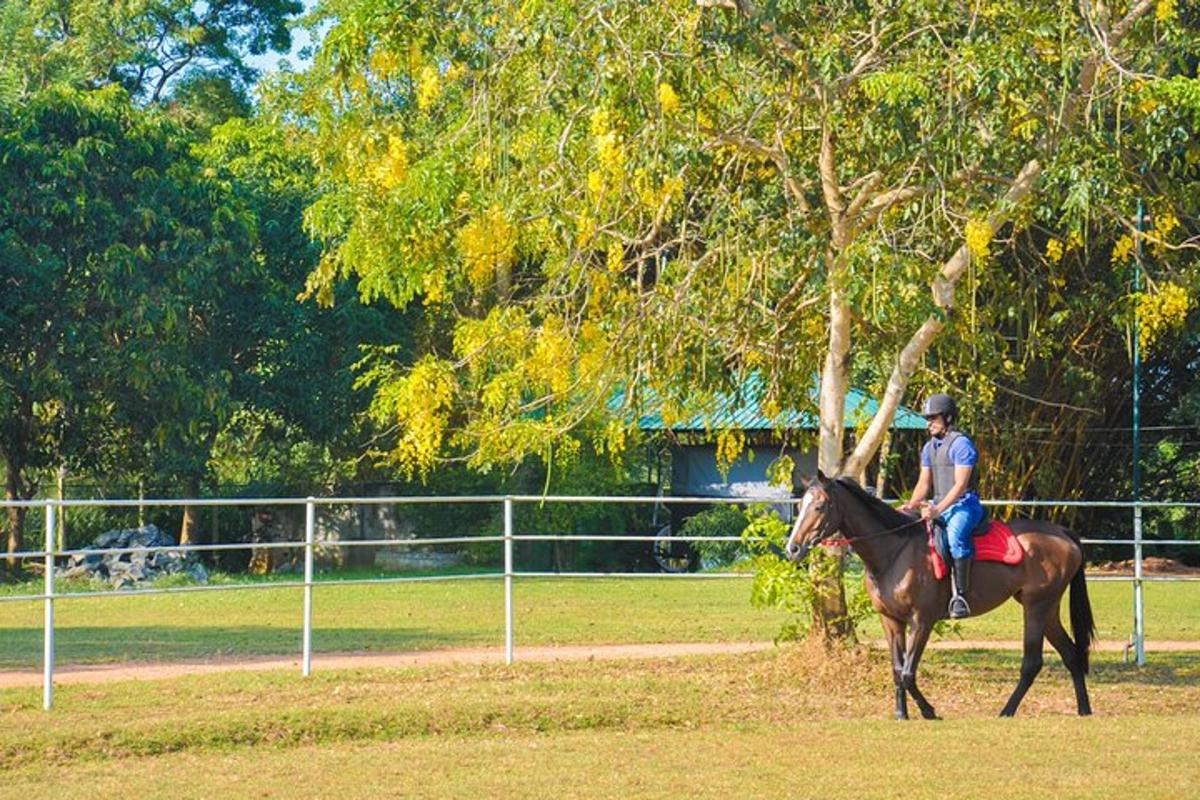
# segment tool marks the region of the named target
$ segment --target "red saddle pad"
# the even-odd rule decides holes
[[[1023,561],[1025,553],[1018,540],[1007,525],[997,520],[993,520],[985,534],[974,537],[975,553],[975,561],[996,561],[1011,565],[1019,564]],[[930,555],[935,576],[939,580],[947,575],[946,564],[934,548],[932,533],[929,539]]]

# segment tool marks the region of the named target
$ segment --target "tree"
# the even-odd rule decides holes
[[[400,312],[388,305],[376,306],[344,303],[333,309],[296,302],[320,251],[304,230],[303,211],[315,196],[314,173],[302,132],[290,131],[276,124],[272,116],[274,87],[265,87],[266,99],[255,116],[232,119],[215,128],[206,142],[197,149],[207,171],[248,208],[256,221],[255,243],[246,260],[258,263],[257,284],[239,291],[252,307],[236,321],[243,351],[254,356],[243,365],[237,384],[236,426],[222,430],[221,450],[231,461],[218,471],[265,480],[269,474],[298,491],[311,491],[338,475],[353,474],[363,444],[372,433],[361,425],[366,399],[353,389],[353,364],[361,358],[361,348],[400,344],[403,348],[422,327],[417,309]],[[321,472],[300,480],[304,464]]]
[[[804,405],[812,373],[821,374],[819,464],[826,473],[859,475],[876,452],[904,394],[958,380],[985,406],[1008,356],[1011,329],[986,330],[960,298],[990,292],[992,302],[1013,300],[1016,288],[994,266],[1019,236],[1030,234],[1052,265],[1066,253],[1109,245],[1121,267],[1136,236],[1129,215],[1139,194],[1153,197],[1155,235],[1164,247],[1152,303],[1195,280],[1185,247],[1195,226],[1191,191],[1140,171],[1154,147],[1155,98],[1195,95],[1188,53],[1195,51],[1195,20],[1177,15],[1173,4],[1139,0],[1119,14],[1099,4],[775,3],[764,9],[740,0],[699,3],[589,3],[415,4],[393,12],[370,2],[329,4],[330,29],[296,108],[317,131],[323,194],[310,210],[310,223],[327,248],[309,287],[320,301],[338,276],[357,276],[361,295],[404,305],[419,297],[453,324],[453,345],[405,366],[382,358],[365,377],[376,387],[374,411],[400,428],[390,457],[405,470],[427,470],[446,453],[483,466],[566,449],[576,435],[598,436],[619,452],[624,426],[594,421],[618,385],[633,407],[652,396],[669,417],[710,409],[717,390],[733,390],[750,370],[768,375],[768,407]],[[843,400],[852,377],[881,397],[879,414],[860,423],[852,449],[844,442]],[[925,366],[936,341],[942,373]],[[735,456],[741,444],[727,434],[722,451]],[[1132,292],[1116,282],[1126,308]]]
[[[32,93],[59,83],[90,89],[120,83],[134,97],[154,104],[168,96],[173,82],[192,73],[219,76],[238,88],[252,82],[257,73],[245,63],[246,56],[291,48],[289,20],[304,9],[299,0],[214,0],[202,4],[186,0],[154,0],[142,3],[107,3],[90,0],[29,0],[0,6],[0,29],[8,46],[0,56],[0,92],[12,97]]]
[[[95,464],[122,418],[123,398],[140,387],[166,386],[172,372],[165,365],[161,333],[185,330],[192,308],[167,290],[170,283],[206,261],[223,273],[247,233],[243,222],[227,211],[189,161],[183,137],[160,115],[135,108],[121,87],[89,92],[58,88],[34,94],[16,108],[5,109],[0,127],[0,249],[4,290],[0,305],[0,442],[10,499],[28,499],[36,489],[33,474],[73,453]],[[9,509],[8,551],[22,549],[23,509]]]

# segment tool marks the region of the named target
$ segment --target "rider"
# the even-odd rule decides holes
[[[970,586],[971,559],[975,553],[971,533],[985,515],[977,490],[977,476],[974,468],[978,458],[977,450],[969,437],[953,427],[957,417],[957,406],[953,398],[946,394],[938,393],[927,397],[921,412],[931,437],[922,449],[920,476],[909,501],[900,507],[902,511],[910,511],[920,507],[922,519],[931,520],[941,518],[946,528],[953,565],[954,591],[949,607],[949,618],[958,619],[971,615],[965,596]],[[933,502],[924,502],[932,487]]]

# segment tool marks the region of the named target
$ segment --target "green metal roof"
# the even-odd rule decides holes
[[[766,431],[778,429],[815,430],[818,426],[817,415],[786,408],[773,418],[767,416],[760,406],[765,392],[762,377],[756,374],[747,378],[735,394],[720,393],[710,414],[698,414],[668,427],[675,431],[696,431],[736,429],[750,431]],[[849,389],[845,403],[845,428],[854,428],[872,418],[879,409],[878,402],[858,389]],[[927,427],[924,419],[908,408],[900,405],[893,421],[893,429],[923,430]],[[637,423],[641,430],[655,431],[668,429],[658,409],[638,416]],[[617,391],[608,403],[611,411],[620,412],[625,402],[624,391]],[[645,395],[641,404],[643,410],[657,405],[653,396]],[[819,393],[818,384],[809,389],[809,397],[814,403]]]

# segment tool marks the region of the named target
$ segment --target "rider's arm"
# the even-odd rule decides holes
[[[910,509],[918,507],[928,496],[932,484],[931,468],[923,466],[920,471],[920,476],[909,501],[902,506],[902,508]]]
[[[967,489],[970,482],[973,466],[955,465],[955,484],[943,499],[933,507],[933,515],[938,516],[957,501]]]

